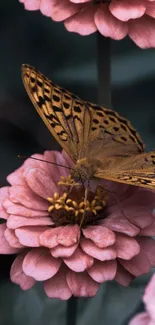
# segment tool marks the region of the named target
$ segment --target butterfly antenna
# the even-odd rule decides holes
[[[33,157],[31,156],[27,156],[18,154],[17,157],[20,159],[28,159],[28,158],[39,161],[44,162],[55,165],[61,167],[66,168],[70,170],[74,170],[74,168],[66,166],[64,166],[64,165],[49,161],[38,158]]]

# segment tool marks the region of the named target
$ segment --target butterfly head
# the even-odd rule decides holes
[[[96,159],[91,159],[83,158],[78,160],[77,161],[77,162],[74,169],[71,174],[72,177],[76,182],[85,183],[85,182],[90,180],[95,174],[100,165],[100,161]]]

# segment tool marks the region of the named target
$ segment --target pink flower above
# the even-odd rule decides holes
[[[57,185],[60,180],[68,179],[69,172],[67,168],[52,165],[42,161],[27,159],[22,166],[7,177],[10,186],[0,188],[0,216],[4,222],[0,224],[0,254],[18,254],[11,268],[11,280],[15,283],[20,285],[23,290],[29,289],[38,281],[43,281],[46,294],[52,298],[69,299],[72,295],[84,297],[90,297],[95,295],[101,283],[114,279],[121,284],[127,286],[133,278],[143,274],[149,272],[151,267],[155,266],[155,244],[151,236],[155,236],[155,216],[153,212],[155,199],[155,194],[152,190],[104,181],[98,181],[106,189],[101,191],[100,185],[94,190],[89,190],[87,208],[80,227],[81,217],[83,213],[83,189],[74,187],[70,190],[64,186]],[[33,156],[40,159],[71,167],[71,161],[64,152],[45,151],[43,155],[37,154]],[[117,192],[117,200],[113,194],[109,192]]]
[[[143,297],[143,301],[145,305],[146,309],[146,311],[136,315],[130,322],[129,325],[154,325],[155,323],[155,274],[154,274],[151,279],[145,290],[145,292]]]
[[[76,32],[82,35],[88,35],[97,31],[98,30],[103,36],[118,40],[122,40],[127,34],[140,48],[148,48],[155,47],[155,0],[102,0],[104,1],[81,0],[18,0],[24,4],[26,10],[40,10],[45,15],[52,18],[55,21],[63,21],[67,30],[71,32]]]

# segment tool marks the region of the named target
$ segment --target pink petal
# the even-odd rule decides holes
[[[48,0],[42,0],[40,6],[40,10],[42,13],[44,15],[48,17],[52,16],[51,15],[52,7],[53,7],[53,3],[52,2],[54,1]]]
[[[148,2],[147,0],[146,7],[146,14],[154,18],[155,18],[155,3],[151,2],[152,1]]]
[[[116,252],[114,248],[112,247],[104,248],[100,248],[95,245],[92,241],[88,239],[82,238],[80,242],[80,244],[82,248],[83,251],[89,255],[101,261],[109,260],[117,258],[116,257]]]
[[[5,230],[7,229],[6,227],[6,223],[2,223],[4,224],[0,224],[0,254],[14,254],[20,252],[21,249],[20,248],[12,247],[11,247],[6,239],[4,233],[5,235]]]
[[[73,15],[80,10],[80,5],[76,5],[67,0],[62,0],[56,1],[58,0],[52,0],[52,6],[50,14],[51,14],[51,18],[55,21],[62,21]]]
[[[7,219],[9,215],[5,210],[1,210],[3,211],[0,211],[0,218],[3,219],[7,220]]]
[[[22,269],[22,265],[25,255],[24,253],[19,255],[18,255],[14,261],[11,267],[10,275],[11,281],[19,285],[24,290],[30,289],[35,283],[36,282],[33,278],[26,275],[24,273]]]
[[[62,156],[65,161],[65,164],[70,167],[74,167],[74,165],[75,165],[71,159],[65,151],[66,150],[62,150],[61,158]]]
[[[8,211],[8,208],[10,208],[10,206],[13,206],[11,205],[15,203],[12,203],[12,200],[11,202],[9,198],[5,199],[3,202],[3,206],[6,211]]]
[[[128,24],[129,31],[128,33],[130,37],[139,47],[144,49],[147,48],[154,48],[155,46],[155,21],[153,18],[146,16],[145,15],[144,17],[137,19],[134,21],[129,21]]]
[[[23,175],[24,167],[23,165],[17,169],[13,172],[7,176],[7,181],[12,185],[18,185],[25,186],[26,184],[26,182]]]
[[[8,214],[12,214],[21,216],[26,217],[36,217],[40,218],[41,217],[45,217],[49,216],[49,215],[48,211],[39,211],[27,208],[19,204],[16,204],[12,202],[9,200],[5,200],[4,203],[4,207],[5,207]]]
[[[32,154],[30,158],[26,159],[24,163],[24,172],[26,172],[30,170],[30,169],[37,168],[44,170],[48,173],[48,172],[50,168],[50,164],[47,163],[43,160],[45,160],[44,155],[45,154]],[[51,151],[51,156],[53,155],[53,151]],[[36,159],[33,159],[34,158]]]
[[[70,0],[70,2],[77,3],[85,3],[93,1],[91,0]]]
[[[138,237],[137,240],[140,245],[141,252],[143,252],[143,253],[146,257],[149,262],[151,267],[155,267],[155,240],[153,238],[143,237]]]
[[[32,190],[35,193],[42,198],[46,199],[54,194],[54,192],[57,192],[57,188],[55,184],[52,180],[47,174],[46,172],[38,168],[32,168],[26,175],[26,180],[29,186]]]
[[[134,317],[133,318],[129,323],[129,325],[151,325],[150,321],[150,317],[148,313],[147,312],[143,312],[141,313],[140,313]]]
[[[138,276],[148,273],[150,270],[150,264],[148,260],[146,255],[141,251],[140,252],[137,256],[136,256],[132,258],[132,259],[128,261],[126,260],[119,260],[119,263],[130,273],[137,277]]]
[[[28,247],[39,247],[40,245],[39,237],[41,233],[47,229],[49,228],[45,227],[37,226],[35,227],[22,227],[18,229],[15,230],[15,233],[18,238],[20,243]]]
[[[0,188],[0,212],[3,208],[3,201],[8,198],[9,194],[9,189],[10,187],[9,186],[5,186],[5,187]]]
[[[59,233],[57,238],[57,242],[62,245],[67,247],[71,246],[75,244],[79,241],[80,235],[80,229],[78,225],[68,225],[66,226],[61,228],[60,232]]]
[[[93,279],[97,282],[102,283],[106,281],[113,280],[116,274],[117,267],[117,263],[114,259],[114,261],[107,261],[105,262],[95,261],[92,267],[87,270],[88,273],[91,277]]]
[[[143,298],[143,302],[146,304],[146,308],[149,314],[153,321],[154,320],[155,322],[155,308],[154,310],[155,302],[155,274],[154,274],[151,279],[149,283],[146,288]]]
[[[154,236],[155,236],[155,220],[152,224],[142,229],[139,234],[141,236],[151,236],[149,237]]]
[[[9,190],[10,196],[9,196],[11,201],[15,203],[19,203],[23,205],[28,208],[32,208],[32,209],[44,211],[48,210],[49,204],[48,202],[41,198],[33,192],[32,192],[30,188],[23,186],[11,186]]]
[[[20,243],[19,242],[19,241],[15,234],[14,230],[12,230],[8,228],[7,227],[4,233],[4,235],[6,239],[10,246],[17,248],[24,248],[24,246]]]
[[[118,40],[122,39],[126,36],[128,32],[128,28],[126,24],[125,23],[120,21],[112,15],[109,11],[108,5],[104,4],[102,4],[97,10],[94,17],[95,23],[99,31],[103,36],[112,38],[116,40]]]
[[[85,271],[85,270],[93,265],[94,259],[88,255],[83,252],[80,248],[77,248],[73,255],[71,257],[65,258],[63,259],[65,264],[72,270],[76,272],[81,272]]]
[[[139,18],[144,15],[145,11],[146,8],[145,3],[140,0],[123,0],[123,2],[119,0],[114,0],[110,3],[109,8],[110,12],[118,19],[122,21],[127,21],[130,19],[134,19]]]
[[[116,252],[118,257],[126,260],[130,260],[132,258],[136,255],[139,254],[140,250],[140,246],[135,239],[132,238],[125,235],[117,234],[116,239],[115,245]]]
[[[59,180],[60,182],[60,175],[67,177],[69,174],[69,169],[64,166],[69,167],[71,166],[71,162],[69,165],[69,158],[67,161],[67,157],[69,156],[64,156],[64,154],[60,152],[56,151],[45,151],[44,154],[44,159],[48,161],[51,161],[57,164],[60,164],[65,167],[61,167],[57,165],[49,165],[51,164],[47,163],[48,172],[50,175],[53,181],[54,181],[56,185]],[[61,2],[62,4],[62,1]],[[73,166],[73,163],[72,164]]]
[[[30,10],[38,10],[40,6],[40,1],[42,0],[18,0],[23,3],[24,3],[25,9]]]
[[[57,273],[59,269],[61,264],[61,260],[53,258],[48,250],[49,249],[39,248],[33,248],[26,256],[24,259],[23,264],[23,270],[26,275],[31,276],[36,280],[39,281],[43,281],[48,279],[52,277]]]
[[[58,245],[57,239],[59,234],[61,230],[62,228],[63,230],[63,226],[60,227],[52,228],[48,230],[47,230],[40,235],[40,244],[46,247],[51,248],[52,248]]]
[[[142,228],[144,228],[153,223],[153,217],[151,213],[151,209],[150,212],[148,207],[138,206],[138,201],[137,204],[137,208],[133,206],[133,207],[126,211],[125,209],[124,213],[128,216],[126,217],[136,226],[141,229]]]
[[[13,215],[10,215],[8,218],[7,223],[7,227],[11,229],[15,229],[24,226],[42,226],[53,225],[53,223],[51,219],[46,217],[38,218],[30,218]]]
[[[59,173],[59,169],[57,165],[55,165],[57,163],[56,158],[57,157],[59,161],[59,157],[63,156],[62,155],[60,152],[56,151],[52,151],[46,150],[43,155],[43,159],[48,162],[44,162],[44,170],[48,173],[55,184],[57,184],[57,183],[60,179],[61,172],[60,171]],[[66,168],[61,168],[61,171],[62,171]],[[53,1],[49,4],[53,6],[52,2],[54,1],[52,0]],[[65,163],[62,163],[63,164],[61,165],[65,165]],[[51,165],[51,162],[55,164],[53,165],[52,163]],[[61,163],[62,162],[58,162],[59,163]],[[60,160],[61,161],[61,157]]]
[[[134,188],[130,186],[125,184],[121,184],[116,182],[112,182],[104,180],[104,188],[105,188],[110,191],[109,193],[108,200],[108,210],[111,213],[116,211],[116,208],[120,211],[125,200],[125,199],[130,197],[134,195],[134,194],[137,190],[137,187],[134,187]],[[118,199],[119,197],[120,206],[118,206]],[[110,193],[111,191],[113,193]]]
[[[146,212],[146,208],[151,215],[151,212],[154,207],[155,193],[155,192],[151,190],[138,187],[134,191],[132,190],[133,191],[128,193],[131,195],[126,196],[126,200],[125,198],[122,203],[123,207],[123,211],[127,208],[127,209],[133,207],[133,213],[135,210],[136,214],[139,210],[139,207],[144,209]],[[139,21],[142,19],[136,19],[138,20],[133,20],[133,22]],[[142,213],[142,210],[141,211]]]
[[[117,270],[115,277],[115,280],[122,285],[127,287],[134,278],[134,276],[126,270],[118,263]]]
[[[73,16],[67,19],[64,24],[67,30],[71,32],[74,32],[79,33],[79,34],[84,36],[87,35],[94,33],[97,29],[94,22],[94,16],[96,9],[93,3],[85,6],[80,10]]]
[[[98,290],[99,286],[99,284],[92,279],[86,272],[78,273],[76,273],[72,271],[68,271],[67,274],[66,279],[69,287],[74,296],[81,297],[90,297],[95,296]]]
[[[100,248],[101,248],[113,245],[115,241],[115,236],[114,232],[105,227],[101,226],[97,225],[99,226],[90,226],[82,230],[83,233],[86,238],[90,239]]]
[[[68,300],[72,295],[72,294],[71,290],[70,290],[66,280],[66,273],[64,269],[65,268],[61,268],[56,275],[55,275],[50,279],[45,281],[44,284],[44,288],[46,293],[49,298],[58,298],[62,300]]]
[[[74,252],[78,246],[78,243],[74,244],[73,246],[67,247],[60,245],[59,245],[55,247],[50,250],[53,257],[57,258],[60,257],[64,258],[66,257],[70,257]]]
[[[101,222],[101,223],[109,228],[114,231],[121,233],[123,233],[130,236],[131,237],[135,237],[139,232],[139,228],[134,225],[128,220],[120,216],[121,217],[112,217],[112,216],[109,218],[107,218],[102,221]]]
[[[9,218],[8,217],[8,214],[5,210],[3,204],[4,201],[8,198],[9,194],[9,187],[7,186],[5,187],[0,188],[0,218],[5,219]]]

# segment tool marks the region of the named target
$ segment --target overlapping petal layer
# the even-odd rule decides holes
[[[118,0],[104,1],[82,0],[18,0],[24,4],[26,10],[39,10],[45,15],[56,21],[63,21],[65,26],[68,31],[78,33],[82,35],[88,35],[98,30],[103,36],[118,40],[122,40],[127,34],[140,48],[146,48],[155,47],[155,0]]]

